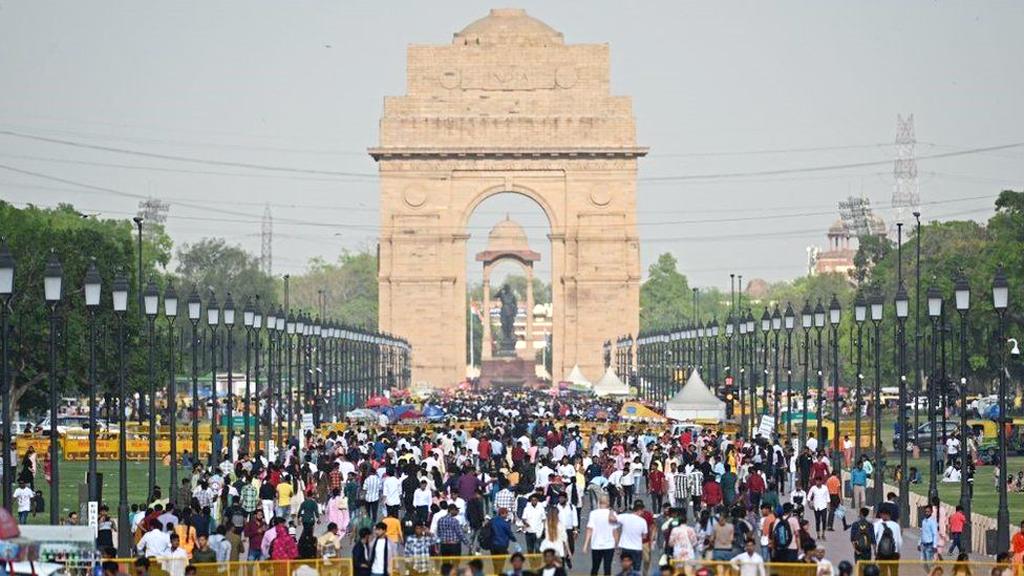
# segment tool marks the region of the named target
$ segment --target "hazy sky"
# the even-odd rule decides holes
[[[108,217],[131,217],[141,194],[171,202],[167,227],[177,244],[217,235],[259,253],[260,219],[267,202],[274,212],[274,272],[298,272],[312,255],[333,258],[341,248],[373,246],[376,230],[377,187],[366,148],[375,144],[383,96],[403,94],[407,43],[449,43],[454,32],[487,13],[490,4],[477,2],[197,1],[5,0],[0,6],[0,130],[145,153],[205,159],[205,165],[0,135],[0,166],[36,173],[32,175],[0,168],[0,198],[49,206],[65,201]],[[1024,142],[1024,34],[1024,3],[920,1],[807,2],[552,2],[521,1],[520,6],[563,33],[568,43],[610,43],[613,93],[633,96],[639,142],[652,150],[641,163],[638,203],[643,269],[661,252],[672,251],[696,284],[728,287],[729,271],[772,279],[792,278],[805,270],[805,246],[825,243],[824,231],[837,216],[836,201],[863,192],[889,218],[896,114],[915,113],[919,156]],[[1024,187],[1024,147],[919,162],[924,218],[986,218],[999,189]],[[538,270],[547,277],[550,255],[539,209],[520,199],[495,198],[472,219],[470,252],[480,248],[487,229],[508,211],[528,227],[534,247],[546,257]],[[798,172],[754,177],[695,178],[691,176],[810,168],[875,161],[885,163],[849,169]],[[217,162],[282,166],[315,172],[273,171],[226,165]],[[354,172],[352,178],[316,174],[315,170]]]

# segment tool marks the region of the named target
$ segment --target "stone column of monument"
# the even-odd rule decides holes
[[[533,329],[534,319],[534,315],[533,311],[534,305],[534,295],[533,288],[534,270],[532,262],[526,267],[526,310],[525,333],[525,359],[530,360],[534,360],[535,356],[534,343],[534,333]]]
[[[491,268],[490,264],[485,264],[483,270],[483,295],[482,318],[482,337],[481,360],[490,360],[492,356],[491,323],[490,310],[491,306],[490,285],[490,276]]]
[[[413,382],[452,387],[463,376],[466,356],[466,226],[478,206],[493,194],[514,193],[532,199],[546,215],[550,228],[553,319],[552,377],[560,380],[577,362],[586,377],[596,381],[602,373],[602,343],[624,333],[638,333],[640,270],[639,242],[636,230],[636,163],[648,150],[637,145],[631,99],[611,94],[608,44],[566,44],[561,33],[518,9],[499,9],[465,27],[446,45],[411,45],[407,51],[406,95],[385,98],[378,146],[369,150],[380,171],[379,328],[406,337],[413,346]]]

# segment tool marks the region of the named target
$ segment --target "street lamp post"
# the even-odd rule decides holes
[[[881,429],[881,338],[880,326],[883,317],[884,303],[884,297],[879,293],[872,298],[870,304],[870,313],[874,331],[874,394],[873,398],[874,434],[874,446],[873,477],[874,501],[878,503],[882,502],[883,492],[883,469],[881,464],[883,444]]]
[[[57,338],[60,318],[58,310],[62,297],[63,268],[55,253],[52,250],[44,271],[44,290],[46,303],[50,308],[49,361],[49,371],[47,376],[49,388],[50,414],[50,452],[51,472],[50,495],[50,524],[57,525],[60,517],[59,490],[59,455],[58,408],[59,404],[57,358]],[[9,450],[9,446],[5,446],[4,450]],[[9,415],[4,414],[5,421]]]
[[[2,439],[3,487],[3,505],[8,511],[12,510],[13,496],[13,483],[14,469],[11,457],[11,445],[12,441],[11,424],[11,394],[7,368],[8,364],[8,313],[10,309],[10,303],[13,296],[14,284],[15,261],[9,250],[5,239],[0,238],[0,301],[0,350],[0,392],[2,392]],[[94,448],[90,454],[96,454]],[[96,382],[94,377],[91,382]]]
[[[97,429],[98,409],[96,396],[97,392],[97,372],[95,316],[101,299],[101,288],[102,280],[96,267],[94,257],[90,262],[85,276],[84,289],[89,338],[89,454],[87,478],[88,496],[90,502],[99,502],[99,486],[97,480]],[[5,438],[4,447],[6,451],[10,445]],[[5,479],[7,478],[5,469]]]
[[[719,351],[719,324],[716,316],[710,323],[711,363],[712,369],[711,374],[713,385],[716,387],[720,385],[719,376],[719,359],[718,355]]]
[[[164,313],[168,326],[168,370],[169,378],[167,400],[167,413],[169,417],[170,433],[170,480],[168,494],[171,502],[176,502],[178,487],[177,411],[177,391],[174,349],[174,324],[176,319],[178,299],[172,284],[168,284],[164,292]]]
[[[750,418],[749,431],[752,437],[757,427],[756,418],[756,399],[757,371],[756,367],[757,359],[756,349],[757,341],[755,331],[755,321],[751,311],[747,310],[746,325],[748,337],[748,350],[750,366],[751,367],[750,374],[751,378],[749,387],[751,406],[749,413]]]
[[[807,438],[809,398],[809,387],[808,383],[809,379],[810,359],[809,352],[810,334],[810,330],[813,324],[813,313],[808,300],[806,300],[801,311],[801,326],[803,334],[803,370],[802,411],[802,423],[800,441],[800,445],[801,449],[806,446]]]
[[[777,431],[780,421],[779,378],[780,364],[779,341],[780,331],[782,327],[782,317],[778,306],[776,305],[771,316],[771,328],[774,335],[774,351],[773,355],[774,363],[773,390],[773,413],[775,430]]]
[[[198,389],[198,325],[201,313],[201,300],[196,285],[194,284],[187,302],[188,312],[188,317],[192,327],[190,348],[192,364],[191,369],[192,391],[192,405],[191,424],[192,436],[191,440],[193,461],[198,461],[199,455],[199,444],[198,423],[201,412]],[[175,485],[172,490],[178,490]]]
[[[936,391],[941,382],[938,374],[937,345],[939,340],[938,323],[942,313],[943,303],[942,294],[936,286],[932,285],[926,292],[927,296],[928,314],[932,324],[931,355],[932,368],[928,377],[928,418],[930,427],[929,474],[929,487],[928,498],[930,504],[938,496],[936,461],[937,450]]]
[[[253,334],[255,319],[255,310],[251,298],[247,298],[243,311],[243,324],[245,331],[245,392],[243,400],[243,453],[250,453],[250,423],[252,388],[252,379],[251,375],[252,363]]]
[[[795,314],[791,304],[787,302],[786,309],[783,317],[786,334],[786,358],[785,362],[786,368],[786,394],[787,412],[786,435],[786,443],[790,442],[792,438],[792,421],[793,413],[792,390],[792,336],[795,325]]]
[[[961,549],[966,553],[970,553],[971,539],[971,503],[968,464],[969,451],[968,446],[967,401],[967,369],[966,346],[967,314],[970,306],[970,287],[967,278],[960,269],[954,288],[956,308],[960,317],[960,382],[959,390],[960,402],[960,438],[962,442],[960,450],[961,479],[960,486],[960,502],[965,519],[960,545]]]
[[[118,526],[129,526],[127,462],[127,431],[126,422],[127,418],[126,403],[127,392],[126,387],[126,339],[125,328],[129,286],[127,278],[122,271],[116,276],[112,285],[113,307],[118,324],[118,370],[117,375],[119,438],[119,487]],[[118,533],[118,553],[121,558],[130,554],[131,544],[130,530],[120,529]]]
[[[998,440],[999,456],[999,500],[997,512],[996,550],[1009,550],[1009,516],[1007,492],[1007,436],[1006,425],[1008,421],[1006,399],[1007,395],[1005,339],[1005,324],[1006,312],[1008,305],[1009,285],[1001,264],[997,269],[993,280],[992,287],[993,306],[998,316],[998,329],[997,344],[999,348],[1001,363],[999,374],[998,413],[999,419],[997,429],[999,436]]]
[[[260,384],[260,363],[262,355],[261,346],[262,346],[261,327],[256,327],[255,332],[255,389],[256,407],[255,440],[256,451],[264,450],[262,431],[264,411],[261,407],[260,400],[263,395]],[[270,424],[271,405],[274,377],[274,332],[276,328],[277,316],[273,308],[269,308],[266,317],[267,349],[266,376],[266,386],[271,392],[267,394],[266,409],[267,423]],[[263,317],[257,302],[257,313],[258,323],[263,324]],[[269,426],[267,432],[268,439],[273,436]]]
[[[839,477],[842,478],[842,469],[843,457],[842,440],[840,436],[840,423],[841,419],[839,389],[839,357],[838,353],[839,347],[838,340],[839,336],[838,327],[840,322],[842,309],[834,292],[829,305],[830,336],[832,351],[832,371],[831,378],[832,382],[833,402],[832,410],[833,414],[834,432],[832,440],[833,452],[833,470],[839,472]],[[840,497],[843,494],[840,486]]]
[[[286,437],[290,442],[293,433],[292,424],[294,409],[292,353],[293,345],[292,337],[296,332],[296,319],[294,313],[289,311],[285,325],[286,331],[286,349],[285,353],[287,366],[286,388],[287,400]],[[280,443],[280,426],[279,428],[279,445]]]
[[[221,445],[219,419],[219,411],[217,389],[217,329],[220,322],[220,312],[215,294],[211,291],[207,306],[207,320],[210,331],[211,406],[211,452],[209,458],[210,465],[216,467],[220,462]]]
[[[901,440],[896,448],[900,453],[900,464],[902,472],[899,484],[900,491],[899,498],[900,522],[902,526],[907,526],[909,519],[909,480],[907,450],[909,434],[907,416],[907,380],[905,372],[906,356],[906,342],[905,325],[909,311],[909,304],[905,286],[900,282],[895,298],[895,305],[897,321],[897,371],[899,375],[899,397],[898,420],[901,431]]]
[[[762,389],[762,402],[760,415],[768,415],[768,390],[769,372],[768,368],[769,364],[769,333],[772,328],[772,323],[771,316],[766,305],[761,318],[761,334],[763,338],[762,351],[761,372],[763,376]]]
[[[856,365],[856,382],[854,410],[855,426],[854,433],[855,437],[854,446],[854,463],[859,462],[861,454],[862,413],[864,405],[863,398],[863,325],[867,317],[867,303],[862,293],[858,292],[854,302],[854,318],[857,330],[856,341],[857,352]]]
[[[234,426],[233,413],[235,400],[233,386],[233,331],[235,320],[235,312],[234,303],[230,292],[228,292],[223,308],[223,322],[226,328],[227,336],[226,344],[227,352],[226,366],[227,370],[226,413],[228,431],[226,441],[229,461],[233,462],[235,457],[234,444]]]
[[[824,423],[823,404],[824,406],[823,389],[823,347],[822,332],[825,325],[825,310],[820,299],[819,299],[815,307],[813,316],[816,335],[817,368],[816,373],[816,403],[815,407],[816,417],[816,437],[820,443],[823,437]]]
[[[159,305],[159,294],[154,280],[151,277],[143,292],[143,300],[144,310],[148,323],[148,449],[148,468],[149,476],[147,490],[151,502],[154,497],[154,489],[156,485],[156,405],[155,343],[155,323]],[[177,487],[171,486],[171,492]]]

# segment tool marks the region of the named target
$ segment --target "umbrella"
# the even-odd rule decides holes
[[[390,401],[386,397],[382,396],[375,396],[368,399],[366,403],[366,408],[372,408],[385,407],[390,406]]]
[[[423,417],[423,414],[421,412],[414,410],[409,410],[402,413],[398,418],[400,420],[418,419]]]
[[[422,415],[429,420],[439,420],[445,418],[445,412],[442,408],[433,405],[429,405],[424,408]]]

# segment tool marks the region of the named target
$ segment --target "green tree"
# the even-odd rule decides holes
[[[112,392],[116,378],[116,323],[112,313],[111,285],[116,273],[123,272],[128,275],[130,294],[126,320],[128,363],[128,385],[134,389],[143,386],[147,354],[139,311],[136,302],[138,273],[132,222],[85,217],[70,205],[63,204],[51,210],[31,206],[21,209],[0,201],[0,224],[16,262],[15,293],[12,301],[9,375],[14,409],[26,413],[39,412],[48,406],[49,387],[55,382],[62,394],[79,394],[88,388],[88,335],[82,285],[86,270],[93,257],[102,279],[102,300],[97,312],[98,386],[101,394]],[[50,311],[43,298],[43,273],[52,249],[63,265],[63,298],[58,309],[58,374],[50,375],[49,368]],[[159,227],[143,241],[144,275],[162,280],[156,266],[168,262],[170,241]]]
[[[670,253],[664,253],[659,256],[657,261],[649,267],[648,279],[642,284],[640,291],[640,327],[642,332],[666,330],[679,326],[688,319],[693,296],[686,277],[678,271],[676,258]]]
[[[304,274],[292,276],[290,280],[290,304],[292,308],[304,310],[315,316],[323,314],[350,326],[373,330],[378,327],[378,303],[377,256],[369,251],[350,252],[344,251],[333,264],[318,258],[311,259]]]

